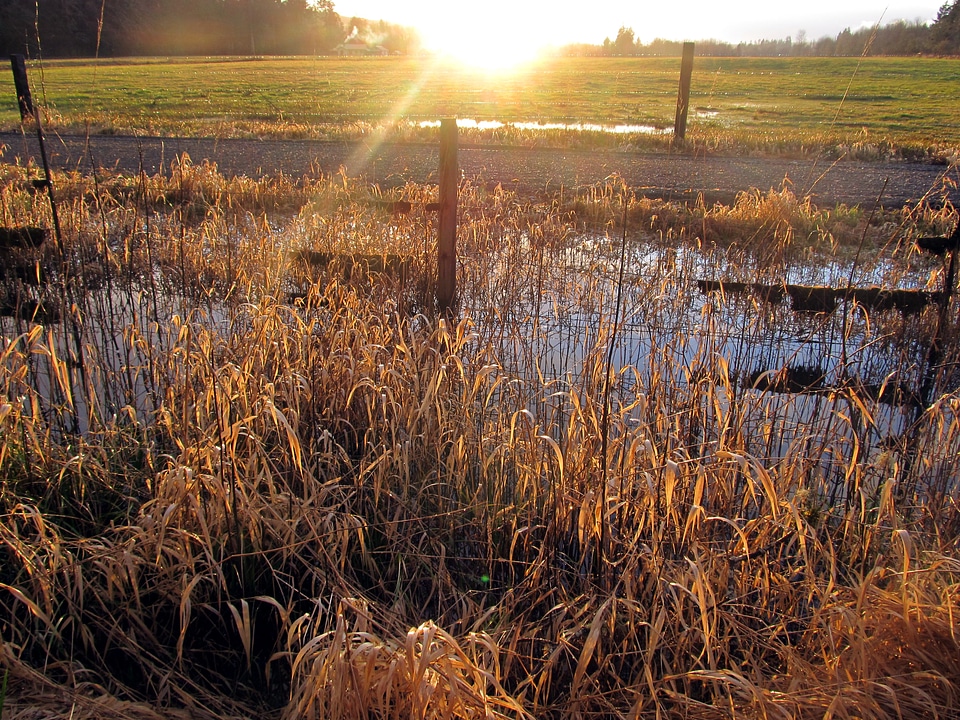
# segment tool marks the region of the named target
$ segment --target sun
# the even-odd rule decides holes
[[[505,72],[522,66],[536,59],[543,52],[544,44],[535,37],[514,26],[495,24],[490,20],[481,18],[450,25],[439,24],[422,28],[425,46],[439,56],[470,68],[491,72]]]

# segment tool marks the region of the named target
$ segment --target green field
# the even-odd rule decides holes
[[[644,125],[669,130],[673,126],[679,71],[678,58],[557,58],[505,74],[490,74],[446,66],[425,58],[317,58],[242,59],[232,58],[153,59],[49,62],[29,68],[35,97],[44,105],[48,124],[57,130],[175,135],[315,137],[322,138],[356,137],[381,124],[401,138],[414,139],[432,133],[408,124],[446,116],[482,120]],[[960,143],[960,124],[953,105],[960,90],[960,61],[923,58],[697,58],[694,70],[688,136],[693,151],[799,153],[829,149],[865,157],[895,154],[949,156]],[[502,129],[476,133],[480,141],[552,144],[593,144],[653,148],[667,145],[670,134],[547,133]],[[0,89],[8,99],[0,109],[0,127],[10,130],[18,124],[12,77],[8,72],[0,82]]]

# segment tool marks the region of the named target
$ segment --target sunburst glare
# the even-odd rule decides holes
[[[544,41],[536,42],[524,24],[505,24],[502,17],[492,15],[454,22],[441,18],[423,24],[421,29],[426,47],[430,48],[441,58],[455,61],[470,68],[496,72],[507,71],[536,59],[543,51]]]

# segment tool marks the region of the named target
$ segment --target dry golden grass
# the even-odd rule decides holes
[[[631,197],[614,183],[579,198],[528,200],[466,183],[461,191],[461,313],[442,317],[431,306],[434,218],[421,210],[436,189],[414,186],[396,189],[415,209],[397,218],[370,204],[379,192],[343,178],[299,183],[223,179],[212,166],[183,163],[170,179],[57,177],[66,253],[20,254],[42,266],[51,279],[40,288],[4,281],[30,297],[63,303],[63,324],[5,318],[0,356],[0,665],[11,673],[4,718],[40,717],[589,718],[958,717],[960,678],[960,516],[955,469],[960,448],[960,400],[950,370],[958,358],[952,333],[927,405],[892,411],[852,385],[828,395],[770,397],[743,384],[771,327],[794,327],[791,310],[715,294],[697,300],[695,278],[714,271],[756,279],[837,263],[839,276],[879,273],[884,282],[939,282],[940,266],[907,249],[916,233],[946,228],[950,215],[919,209],[872,220],[850,210],[821,211],[784,190],[745,195],[731,208],[681,207]],[[850,371],[869,347],[885,351],[906,378],[919,378],[912,348],[934,333],[935,309],[912,319],[851,306],[815,320],[809,332],[843,345]],[[23,168],[3,169],[3,222],[49,226],[49,208],[29,188]],[[410,257],[400,276],[313,267],[298,260],[305,251]],[[628,240],[623,306],[613,284],[621,236]]]

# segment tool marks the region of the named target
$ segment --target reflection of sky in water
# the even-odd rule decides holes
[[[814,314],[793,312],[790,299],[769,305],[747,294],[700,293],[697,279],[715,279],[818,284],[844,288],[851,276],[850,263],[805,261],[781,269],[749,268],[719,252],[635,240],[627,251],[620,309],[616,307],[619,241],[598,235],[577,239],[559,251],[547,251],[541,260],[530,247],[531,264],[542,262],[548,279],[540,292],[534,287],[537,270],[529,278],[502,286],[478,285],[478,296],[464,295],[464,312],[475,319],[482,344],[492,343],[507,375],[518,380],[511,393],[526,387],[526,406],[544,425],[569,402],[566,394],[596,386],[599,368],[609,362],[616,379],[613,406],[626,406],[652,389],[670,387],[670,393],[695,404],[700,396],[720,399],[699,411],[713,415],[731,412],[731,393],[736,396],[736,405],[750,409],[738,422],[753,452],[765,457],[786,457],[792,444],[819,433],[850,443],[850,402],[843,393],[780,393],[752,388],[753,379],[762,372],[775,374],[782,369],[815,369],[823,386],[834,387],[852,379],[870,385],[903,383],[911,391],[919,386],[920,355],[860,313],[853,312],[845,324],[842,312]],[[911,405],[872,404],[871,444],[903,432],[914,417]],[[879,261],[855,274],[858,285],[891,285],[892,262]],[[901,288],[912,285],[915,278],[901,270],[895,276]],[[485,265],[490,277],[509,270],[509,259],[501,266]],[[543,393],[544,382],[555,394]]]
[[[691,414],[704,418],[695,440],[701,452],[709,452],[720,428],[735,424],[751,454],[772,459],[788,457],[797,444],[818,436],[847,447],[853,441],[851,401],[842,393],[799,394],[765,391],[752,387],[753,377],[787,368],[816,370],[826,387],[854,377],[867,384],[900,383],[912,390],[919,386],[921,364],[913,318],[901,330],[912,337],[892,336],[882,325],[860,313],[805,314],[792,311],[789,300],[767,304],[746,293],[700,293],[697,280],[819,284],[843,288],[852,278],[857,285],[920,287],[931,266],[919,262],[903,268],[901,260],[873,258],[852,273],[852,259],[812,258],[771,269],[748,255],[729,256],[723,249],[674,244],[642,235],[628,237],[620,302],[617,306],[620,239],[597,233],[572,235],[553,247],[538,245],[523,231],[484,254],[462,259],[460,267],[461,312],[475,321],[477,351],[489,351],[507,382],[491,395],[491,404],[525,409],[545,433],[563,434],[573,395],[598,394],[607,361],[615,378],[611,396],[613,410],[656,401],[681,426]],[[188,317],[222,339],[251,324],[258,305],[228,306],[211,296],[200,305],[168,286],[156,294],[98,290],[87,298],[92,308],[114,307],[112,317],[88,316],[85,331],[99,341],[89,345],[86,358],[101,370],[95,394],[110,408],[125,407],[137,417],[147,417],[157,409],[149,353],[172,344],[182,317]],[[873,423],[861,440],[875,448],[889,437],[901,435],[914,419],[913,407],[869,403]],[[44,365],[36,369],[37,395],[24,401],[29,412],[54,413],[56,377]],[[57,356],[68,357],[70,349],[61,331],[49,334]],[[125,342],[127,328],[140,327],[141,344]],[[109,395],[125,377],[130,383],[124,398]],[[78,395],[72,399],[80,419],[86,414],[86,399]],[[642,422],[639,410],[625,410],[621,418]],[[825,453],[824,470],[837,459]]]
[[[492,120],[481,120],[457,118],[457,127],[466,129],[489,130],[508,128],[531,131],[558,131],[593,132],[615,134],[658,134],[671,133],[672,129],[659,128],[649,125],[632,125],[628,124],[606,125],[590,123],[551,123],[529,122],[507,122]],[[421,121],[414,124],[418,127],[423,128],[440,127],[440,120],[434,121]]]

